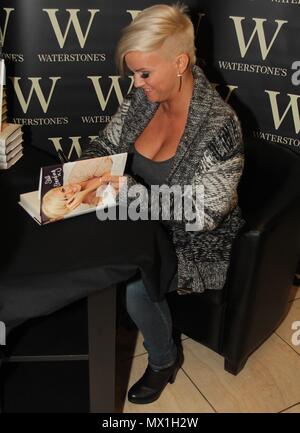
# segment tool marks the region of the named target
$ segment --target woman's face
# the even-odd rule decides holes
[[[57,198],[62,199],[67,201],[68,200],[74,196],[74,194],[75,194],[81,190],[81,188],[80,184],[69,184],[61,187],[56,188],[54,192],[53,192],[56,196]]]
[[[134,74],[134,86],[142,88],[149,101],[154,102],[162,102],[170,100],[177,95],[179,83],[177,75],[178,70],[177,69],[175,60],[168,60],[161,49],[150,53],[144,53],[140,51],[131,51],[126,54],[125,59],[127,66]]]

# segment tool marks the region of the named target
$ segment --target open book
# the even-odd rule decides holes
[[[45,224],[59,220],[91,212],[103,208],[115,205],[118,189],[109,180],[110,176],[123,176],[127,158],[127,153],[118,154],[43,167],[41,168],[39,186],[39,190],[21,194],[19,204],[40,224]]]

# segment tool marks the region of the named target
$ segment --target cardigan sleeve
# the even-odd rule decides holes
[[[203,225],[203,230],[214,230],[220,223],[237,205],[238,200],[237,191],[237,187],[243,170],[244,162],[244,154],[242,133],[239,121],[237,117],[234,113],[220,129],[212,141],[208,144],[206,152],[198,171],[195,174],[193,181],[194,185],[202,185],[204,190],[204,202],[202,208],[203,213],[202,217]]]
[[[242,173],[244,160],[242,154],[238,154],[224,161],[214,164],[205,174],[201,175],[195,176],[194,181],[194,185],[202,185],[204,190],[204,200],[203,205],[201,208],[203,213],[202,218],[203,230],[213,230],[220,224],[226,215],[227,215],[236,207],[238,199],[237,192],[237,187]]]

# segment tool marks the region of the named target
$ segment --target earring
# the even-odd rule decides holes
[[[182,75],[184,74],[180,74],[178,71],[177,76],[178,78],[179,76],[179,93],[181,91],[182,83]]]

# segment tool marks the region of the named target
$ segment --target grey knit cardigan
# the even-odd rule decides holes
[[[193,66],[194,86],[187,122],[165,184],[169,186],[176,185],[203,185],[205,197],[204,202],[204,225],[202,231],[186,231],[185,227],[186,221],[171,220],[165,224],[174,245],[178,261],[178,292],[202,292],[207,289],[222,289],[225,283],[232,244],[237,232],[243,223],[240,211],[237,205],[237,187],[243,168],[243,150],[241,129],[236,115],[229,105],[225,103],[206,78],[199,66]],[[84,158],[127,152],[131,143],[134,143],[153,116],[159,104],[149,102],[141,89],[135,89],[127,96],[110,122],[88,146],[83,153]],[[128,187],[137,182],[129,176]]]

